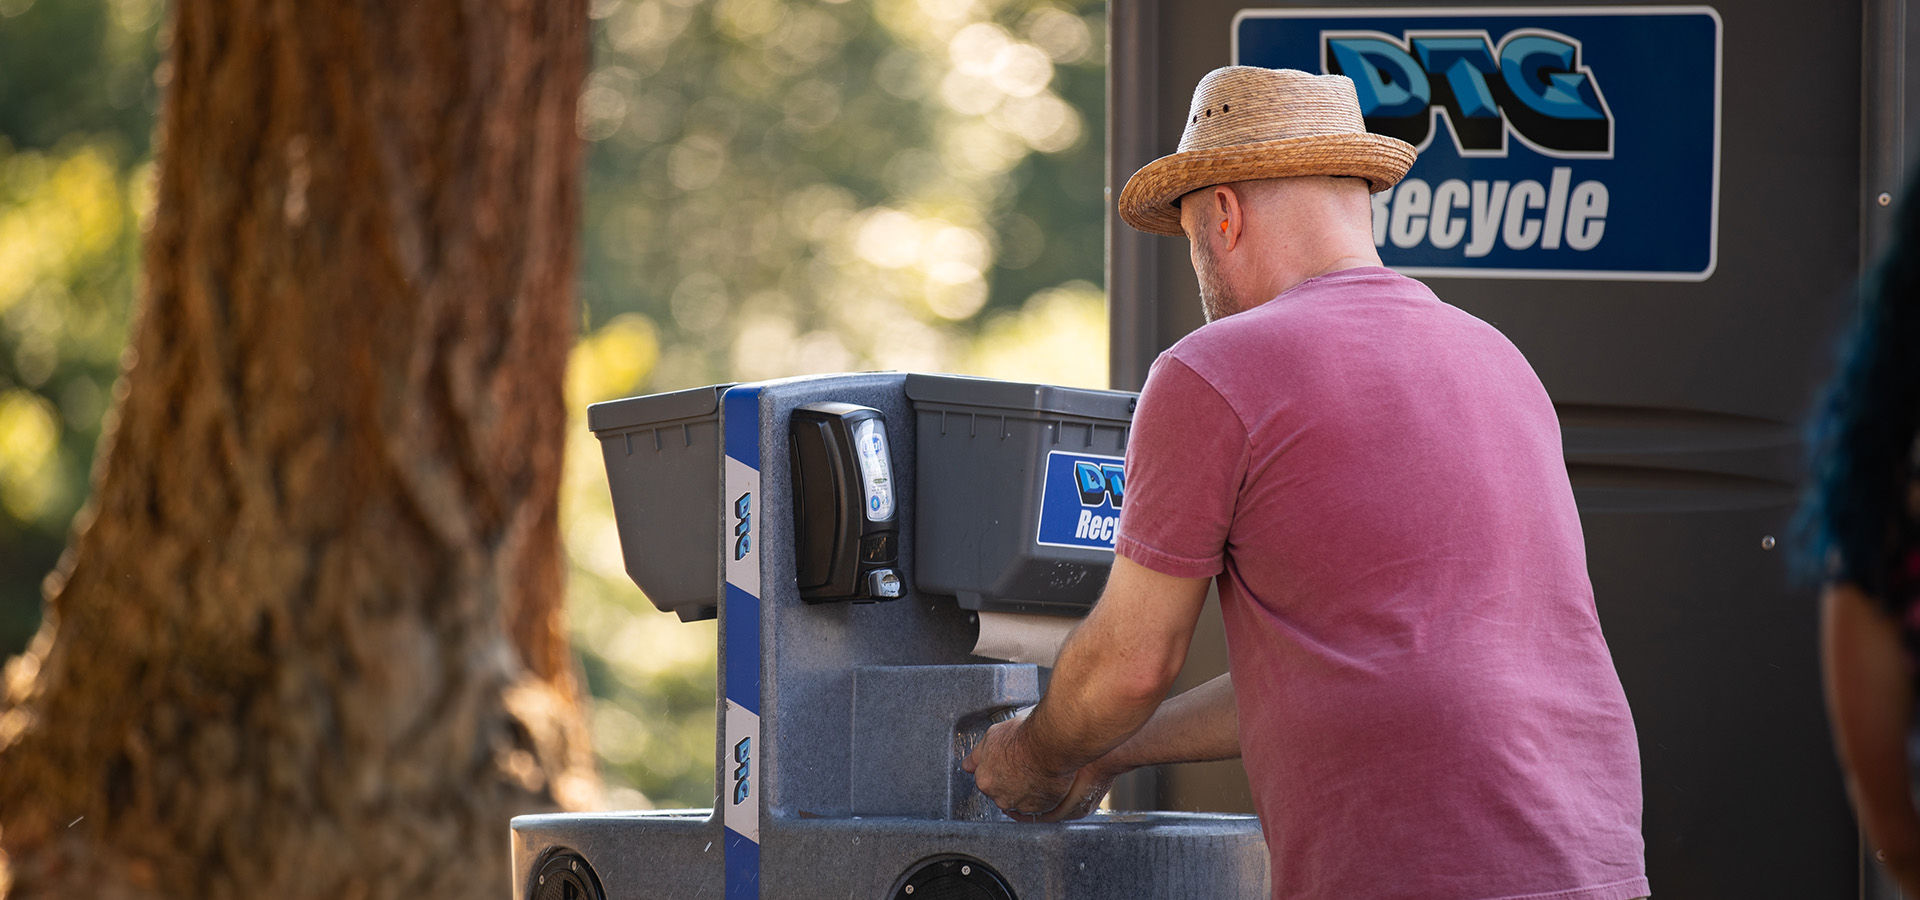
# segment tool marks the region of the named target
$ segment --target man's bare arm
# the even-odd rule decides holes
[[[1158,573],[1118,555],[1100,601],[1063,647],[1045,698],[1030,717],[995,726],[964,764],[982,790],[1003,809],[1034,814],[1051,812],[1061,805],[1081,768],[1101,758],[1133,736],[1153,715],[1181,668],[1206,594],[1209,578],[1179,578]]]
[[[1237,710],[1232,677],[1229,672],[1168,700],[1134,736],[1092,765],[1116,775],[1144,766],[1188,762],[1204,762],[1235,758],[1240,755]]]
[[[1130,739],[1077,773],[1065,799],[1056,809],[1037,818],[1041,823],[1081,818],[1096,809],[1117,776],[1141,767],[1171,763],[1216,761],[1240,756],[1236,701],[1230,672],[1222,675],[1166,701]]]

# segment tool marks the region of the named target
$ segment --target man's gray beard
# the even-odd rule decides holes
[[[1218,270],[1218,263],[1210,244],[1203,241],[1198,247],[1196,273],[1205,322],[1211,323],[1237,312],[1237,307],[1223,282]]]

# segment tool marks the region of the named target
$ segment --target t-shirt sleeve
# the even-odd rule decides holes
[[[1247,431],[1241,419],[1213,386],[1179,359],[1162,355],[1151,370],[1136,410],[1127,447],[1125,497],[1115,551],[1142,566],[1173,577],[1207,577],[1221,572],[1224,551],[1249,457]]]

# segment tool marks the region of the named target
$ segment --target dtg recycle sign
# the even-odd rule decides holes
[[[1421,152],[1402,183],[1374,196],[1374,241],[1387,265],[1417,276],[1556,278],[1700,281],[1711,276],[1717,255],[1721,24],[1711,7],[1569,8],[1565,9],[1246,10],[1233,20],[1234,63],[1347,75],[1353,79],[1368,130],[1407,140]]]

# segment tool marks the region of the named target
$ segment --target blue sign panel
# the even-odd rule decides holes
[[[1055,451],[1048,454],[1043,483],[1036,542],[1040,545],[1113,550],[1124,496],[1124,467],[1122,458]]]
[[[1401,184],[1374,196],[1374,240],[1386,264],[1413,276],[1436,276],[1703,281],[1716,266],[1722,23],[1711,7],[1558,8],[1552,9],[1245,10],[1233,20],[1234,63],[1340,74],[1353,78],[1368,130],[1405,139],[1421,152]]]

